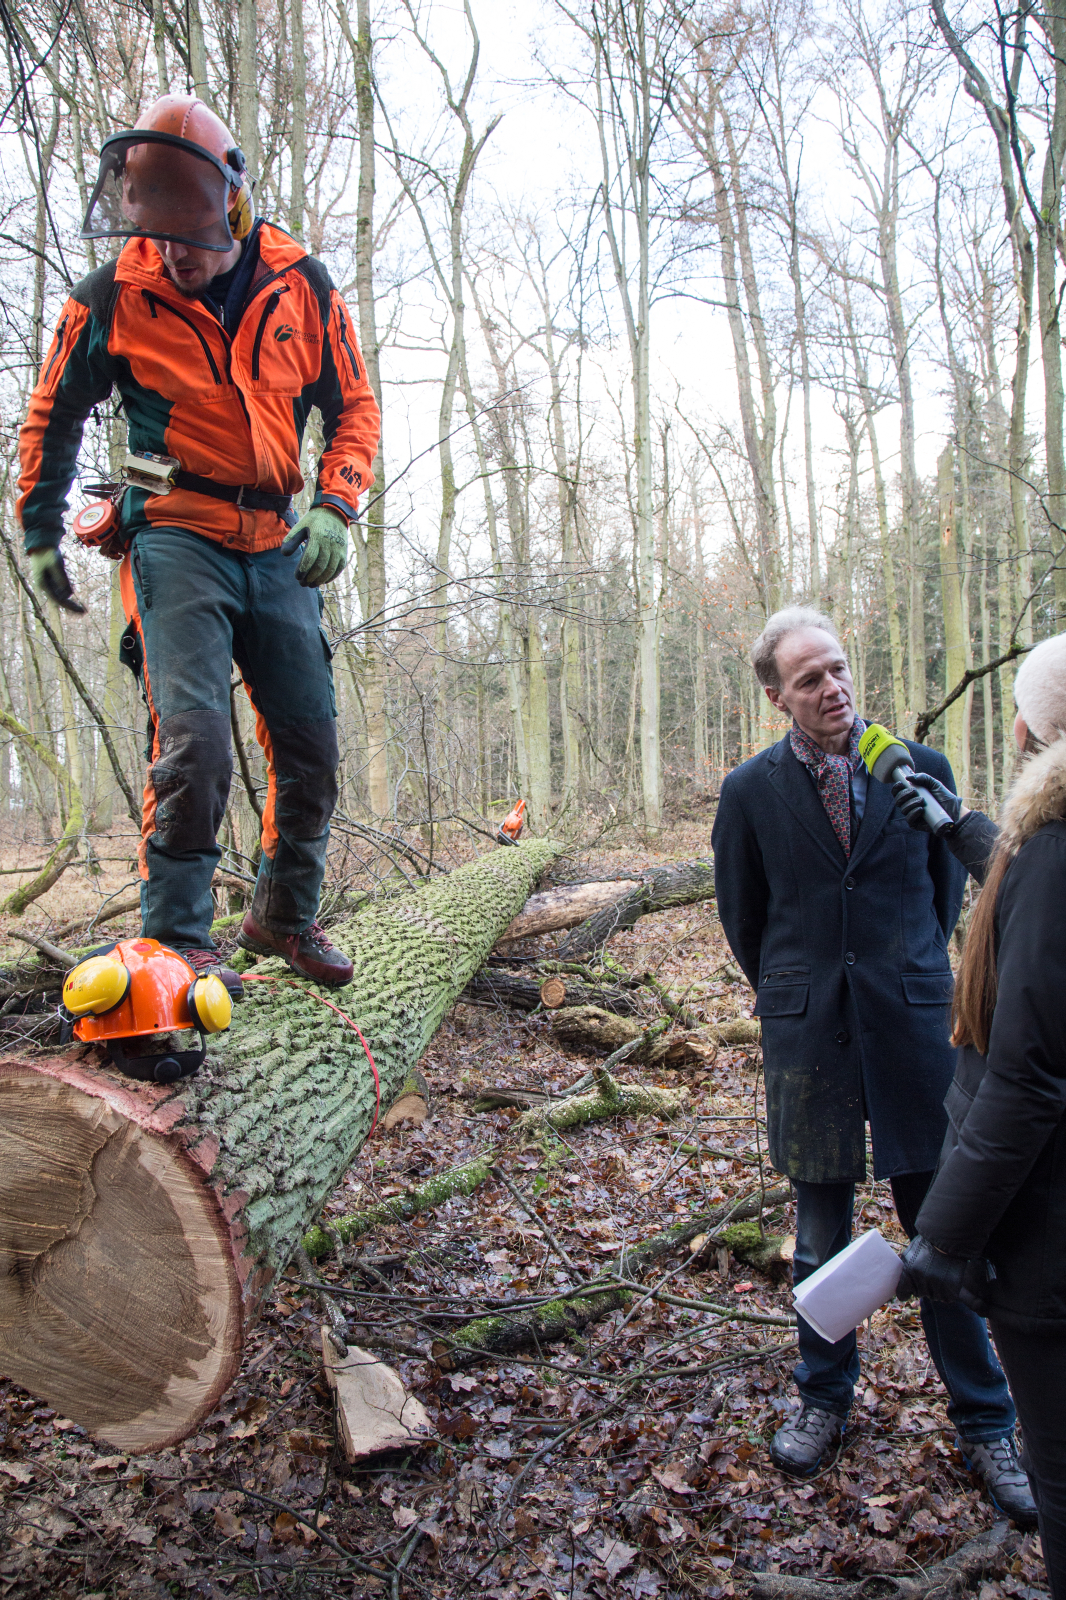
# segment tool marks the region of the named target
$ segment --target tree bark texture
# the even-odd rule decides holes
[[[542,933],[575,927],[596,913],[615,904],[621,899],[638,891],[642,886],[642,879],[619,879],[610,881],[567,884],[541,891],[532,896],[500,937],[499,944],[533,936]]]
[[[962,555],[957,527],[954,480],[954,450],[950,441],[938,459],[938,491],[940,526],[940,568],[944,637],[944,694],[948,694],[960,680],[970,664],[967,658],[968,632],[964,615],[961,576]],[[966,698],[962,697],[945,712],[944,751],[960,784],[962,792],[968,792],[965,729]]]
[[[554,1036],[571,1046],[587,1049],[600,1049],[612,1052],[627,1044],[640,1040],[638,1047],[627,1059],[636,1064],[655,1066],[679,1062],[700,1052],[690,1050],[687,1037],[652,1033],[644,1022],[621,1016],[593,1005],[565,1006],[552,1014],[551,1023]]]
[[[580,960],[604,946],[615,933],[632,927],[643,915],[714,897],[714,868],[710,861],[695,861],[651,870],[630,894],[594,914],[567,936],[558,953],[566,961]]]
[[[565,1131],[589,1122],[619,1116],[653,1115],[663,1120],[671,1120],[686,1111],[689,1092],[685,1089],[675,1091],[637,1084],[620,1084],[601,1065],[593,1069],[595,1087],[591,1092],[559,1099],[525,1112],[513,1126],[521,1144],[538,1141],[551,1130]]]
[[[504,1006],[523,1011],[532,1011],[542,1003],[541,988],[544,979],[533,978],[493,967],[481,969],[464,989],[461,999],[472,1004]],[[637,991],[615,986],[594,987],[567,976],[563,1004],[568,1007],[594,1005],[619,1015],[636,1015],[640,1009]]]
[[[0,1062],[0,1370],[119,1450],[159,1450],[185,1437],[215,1405],[238,1370],[245,1332],[264,1295],[368,1136],[375,1110],[375,1088],[362,1044],[351,1030],[276,958],[258,964],[254,974],[283,981],[249,983],[229,1033],[216,1037],[199,1075],[169,1087],[136,1083],[96,1064],[97,1055],[80,1047],[58,1056]],[[491,853],[405,897],[370,906],[336,931],[355,963],[356,981],[334,998],[359,1024],[375,1056],[385,1106],[414,1067],[446,1012],[559,849],[545,840]]]

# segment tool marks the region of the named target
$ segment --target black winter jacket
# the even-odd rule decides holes
[[[955,1255],[988,1256],[997,1272],[985,1298],[988,1316],[1024,1332],[1066,1332],[1066,740],[1060,740],[1026,764],[1005,808],[1003,828],[1013,858],[1001,885],[996,908],[998,995],[987,1057],[968,1047],[960,1051],[955,1077],[945,1103],[950,1123],[939,1171],[917,1218],[918,1230],[936,1246]]]
[[[761,1018],[771,1163],[794,1181],[825,1183],[862,1180],[866,1166],[866,1121],[871,1127],[876,1177],[934,1170],[946,1127],[943,1102],[956,1062],[949,1040],[949,1006],[954,985],[946,946],[959,912],[966,873],[941,841],[910,829],[885,785],[872,780],[850,857],[845,856],[808,771],[794,756],[788,736],[731,772],[723,785],[712,836],[718,909],[729,944],[757,995],[755,1014]],[[955,789],[951,769],[942,753],[909,743],[913,765]]]

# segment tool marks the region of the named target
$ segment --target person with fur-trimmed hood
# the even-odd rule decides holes
[[[954,1040],[960,1048],[954,1081],[945,1102],[950,1124],[938,1170],[917,1217],[917,1235],[905,1253],[902,1289],[942,1304],[961,1303],[987,1317],[1021,1420],[1026,1464],[1037,1508],[1044,1556],[1054,1600],[1066,1598],[1066,931],[1066,632],[1040,644],[1030,654],[1016,677],[1016,741],[1029,755],[1005,804],[998,834],[990,823],[983,831],[995,843],[987,860],[974,862],[985,881],[969,927],[954,1003]]]

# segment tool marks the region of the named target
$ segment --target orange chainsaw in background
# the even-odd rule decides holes
[[[519,799],[499,827],[496,836],[499,843],[504,844],[517,844],[524,822],[524,814],[526,806],[524,799]]]

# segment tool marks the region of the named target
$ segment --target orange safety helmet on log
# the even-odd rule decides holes
[[[217,973],[200,977],[181,955],[154,939],[143,937],[121,941],[91,956],[70,971],[63,985],[64,1043],[73,1035],[84,1042],[104,1045],[120,1072],[143,1080],[164,1083],[195,1073],[205,1057],[206,1034],[220,1032],[229,1026],[233,1006],[230,995]],[[125,1040],[194,1028],[200,1034],[200,1049],[129,1057],[121,1046]]]
[[[500,825],[497,831],[497,838],[500,843],[517,843],[523,827],[526,804],[525,799],[519,799],[508,815]]]
[[[220,118],[194,95],[170,94],[158,98],[144,113],[135,128],[113,134],[102,144],[98,175],[80,234],[83,239],[140,236],[183,243],[199,249],[225,252],[250,234],[256,211],[245,156]]]

